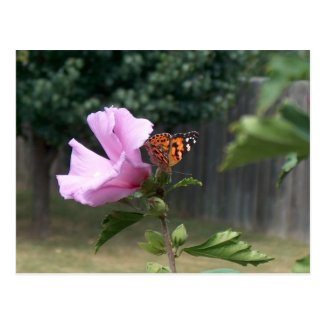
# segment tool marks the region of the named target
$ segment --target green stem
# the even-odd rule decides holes
[[[168,228],[166,221],[166,216],[164,215],[159,217],[161,221],[165,243],[166,248],[169,262],[169,266],[172,272],[175,273],[176,273],[176,268],[174,252],[173,252],[171,240]]]

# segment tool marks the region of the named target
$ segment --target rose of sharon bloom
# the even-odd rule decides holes
[[[87,119],[88,124],[105,151],[109,159],[103,157],[88,149],[74,139],[69,142],[72,150],[69,175],[57,175],[61,195],[66,199],[73,199],[83,204],[94,206],[98,206],[107,203],[117,201],[130,195],[140,188],[141,183],[151,174],[151,166],[143,162],[141,158],[140,148],[153,130],[153,125],[149,120],[136,118],[125,108],[114,108],[112,107],[89,115]]]

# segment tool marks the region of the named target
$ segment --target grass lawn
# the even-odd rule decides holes
[[[146,261],[154,261],[168,266],[167,256],[155,256],[145,252],[136,244],[144,240],[143,234],[146,229],[161,230],[159,220],[145,220],[126,229],[106,243],[95,256],[94,251],[94,244],[100,231],[100,223],[107,209],[102,207],[96,209],[81,205],[70,200],[66,201],[54,194],[51,202],[52,220],[52,235],[45,241],[37,241],[29,239],[29,227],[31,215],[31,194],[24,192],[17,192],[17,225],[16,270],[19,273],[119,273],[123,272],[140,273],[145,272]],[[257,267],[251,266],[244,267],[236,264],[217,259],[191,256],[185,253],[176,261],[178,272],[200,272],[204,270],[229,267],[245,273],[260,272],[291,272],[295,260],[309,253],[309,245],[292,240],[285,240],[267,236],[253,232],[243,231],[241,239],[249,242],[255,249],[275,258],[275,260]],[[185,224],[191,240],[188,244],[198,244],[206,240],[209,235],[227,228],[211,221],[187,220],[177,220],[170,218],[169,225],[171,230],[181,223]]]

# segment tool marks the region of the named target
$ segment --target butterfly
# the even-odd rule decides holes
[[[151,137],[146,141],[144,145],[147,150],[150,157],[152,163],[159,167],[161,169],[166,172],[171,173],[171,168],[182,160],[184,154],[190,151],[192,147],[198,140],[199,133],[195,131],[192,131],[187,133],[181,133],[173,134],[165,133],[157,134]]]

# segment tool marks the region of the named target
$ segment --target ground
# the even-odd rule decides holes
[[[167,256],[155,256],[145,252],[136,244],[144,240],[144,231],[148,229],[160,230],[160,224],[158,220],[148,219],[132,226],[118,234],[102,247],[97,254],[94,254],[94,245],[101,228],[100,223],[108,208],[92,208],[70,201],[66,201],[54,194],[51,203],[52,219],[51,236],[45,241],[37,241],[29,238],[29,228],[31,212],[31,194],[19,190],[17,194],[17,247],[16,272],[21,273],[119,273],[123,272],[140,273],[145,272],[146,261],[152,261],[167,265]],[[309,245],[304,243],[289,239],[285,240],[263,235],[264,234],[238,229],[233,229],[242,232],[241,239],[252,244],[253,248],[275,258],[273,261],[256,267],[250,266],[245,267],[218,259],[191,256],[185,253],[176,261],[178,272],[190,273],[219,268],[232,268],[244,273],[262,273],[291,272],[296,259],[300,258],[309,253]],[[185,224],[189,234],[190,240],[189,244],[200,244],[215,232],[227,229],[226,225],[222,226],[212,221],[206,221],[187,219],[177,219],[170,217],[169,226],[172,230],[181,223]]]

